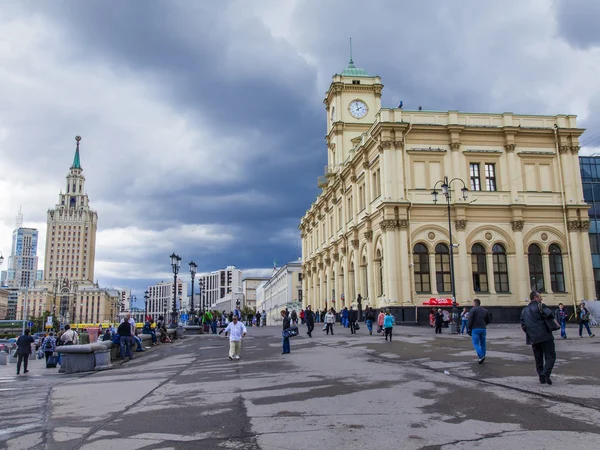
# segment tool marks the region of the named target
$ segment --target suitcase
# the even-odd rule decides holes
[[[46,363],[46,368],[56,368],[57,366],[58,361],[58,357],[53,355],[49,357]]]

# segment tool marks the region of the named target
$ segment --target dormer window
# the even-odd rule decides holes
[[[358,85],[360,84],[360,80],[352,80],[352,84],[354,85]]]

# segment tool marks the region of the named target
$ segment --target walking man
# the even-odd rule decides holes
[[[556,359],[556,354],[553,334],[546,324],[546,319],[553,319],[555,314],[542,303],[542,295],[536,291],[530,293],[530,304],[523,309],[520,318],[522,328],[526,335],[526,343],[532,346],[534,356],[536,365],[536,369],[541,384],[552,384],[551,377],[552,370]]]
[[[567,339],[566,330],[566,326],[568,318],[568,315],[564,307],[563,303],[559,303],[559,308],[556,310],[555,315],[556,319],[558,322],[561,328],[561,338],[566,339]]]
[[[291,327],[291,324],[289,314],[286,314],[287,309],[280,312],[281,316],[283,320],[282,327],[282,354],[289,354],[291,350],[290,347],[289,336],[286,335],[286,331]]]
[[[227,326],[224,331],[229,334],[230,345],[229,356],[229,360],[240,360],[241,344],[242,338],[246,336],[247,330],[244,324],[239,320],[238,316],[234,314],[231,322]]]
[[[17,369],[16,374],[19,375],[20,373],[22,363],[24,368],[24,373],[28,373],[28,360],[31,353],[31,346],[35,341],[31,335],[30,337],[30,330],[25,328],[24,334],[19,337],[16,342],[17,346],[17,352],[18,356],[17,361]]]
[[[478,357],[478,363],[481,364],[486,360],[486,336],[487,332],[486,328],[490,321],[489,314],[487,310],[481,306],[480,299],[473,299],[474,307],[470,309],[467,327],[468,334],[472,336],[472,343]]]
[[[348,312],[348,320],[351,333],[352,334],[356,334],[356,324],[358,317],[358,313],[352,306]]]
[[[314,316],[310,305],[308,305],[304,314],[304,319],[306,323],[307,327],[307,333],[309,337],[312,337],[312,332],[314,329]]]

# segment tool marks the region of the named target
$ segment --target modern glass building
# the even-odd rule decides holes
[[[596,294],[596,298],[600,298],[600,156],[581,156],[580,161],[581,175],[582,179],[584,196],[585,201],[590,205],[589,213],[590,221],[589,235],[592,258]]]
[[[12,247],[11,254],[8,260],[8,269],[2,275],[2,284],[11,287],[23,288],[26,287],[33,288],[38,276],[37,270],[38,262],[37,254],[38,236],[38,229],[19,227],[13,231]]]

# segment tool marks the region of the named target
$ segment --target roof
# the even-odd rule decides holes
[[[357,68],[354,64],[352,58],[351,58],[347,67],[343,70],[341,74],[342,76],[359,77],[371,77],[371,75],[365,70],[361,68]]]
[[[76,138],[77,143],[76,150],[72,166],[71,165],[71,169],[81,169],[80,161],[79,148],[79,142],[81,139],[78,135]]]

